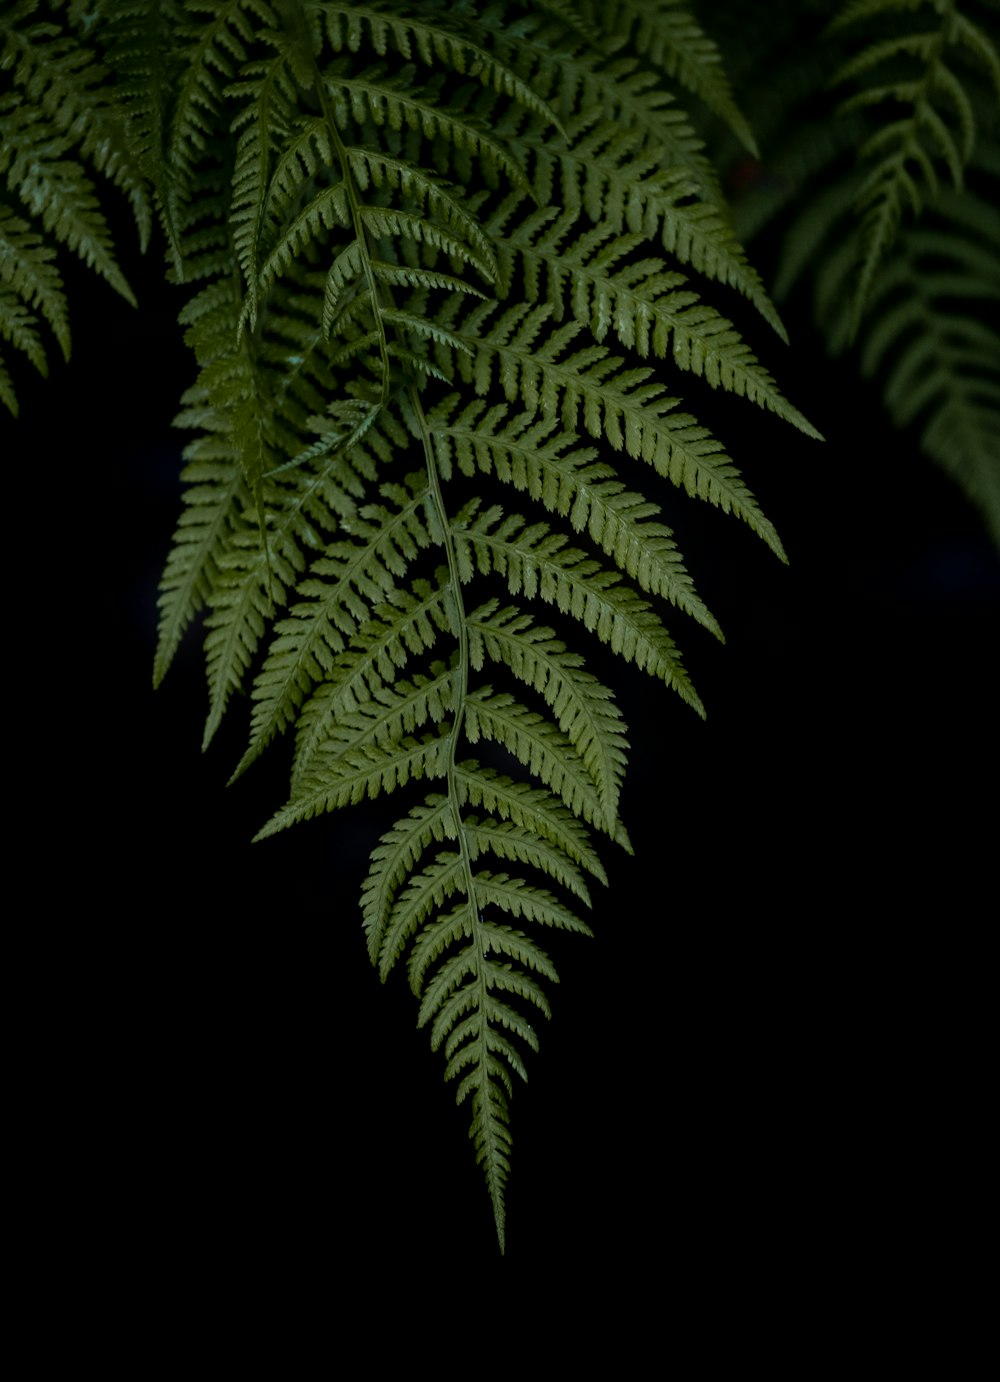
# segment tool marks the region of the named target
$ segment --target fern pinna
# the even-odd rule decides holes
[[[705,102],[752,146],[712,44],[685,7],[670,0],[592,4],[498,1],[189,0],[164,7],[141,0],[98,0],[70,8],[66,22],[99,33],[125,127],[150,182],[174,280],[191,288],[181,319],[199,368],[176,421],[196,434],[186,448],[184,507],[162,582],[159,682],[189,624],[203,614],[209,689],[208,742],[237,694],[251,693],[250,739],[239,774],[280,734],[295,736],[290,795],[260,837],[336,808],[394,792],[400,813],[374,850],[361,904],[370,957],[383,976],[405,960],[419,1016],[465,1104],[503,1247],[505,1186],[510,1164],[509,1099],[557,975],[543,940],[547,929],[586,933],[591,881],[606,879],[594,837],[629,845],[618,804],[628,741],[612,692],[584,663],[592,636],[703,711],[671,628],[684,615],[719,635],[657,506],[639,489],[643,470],[744,520],[781,557],[781,543],[720,441],[680,402],[684,374],[742,397],[815,436],[716,304],[741,295],[779,335],[782,324],[734,235],[718,184],[684,109],[687,96]]]

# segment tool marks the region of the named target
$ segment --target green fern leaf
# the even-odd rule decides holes
[[[553,928],[572,931],[588,936],[592,935],[590,928],[546,890],[531,886],[520,878],[480,871],[476,874],[477,896],[484,905],[496,907],[510,915]]]
[[[285,808],[278,812],[254,837],[261,840],[295,823],[341,807],[396,790],[412,780],[445,776],[448,768],[449,736],[426,735],[419,741],[407,736],[385,749],[366,742],[369,728],[366,724],[361,730],[354,726],[354,737],[350,746],[337,756],[329,749],[322,770],[302,783]],[[406,690],[393,709],[397,716],[416,701],[421,710],[426,704],[427,686],[419,685],[414,692]],[[443,708],[450,678],[442,676],[433,690],[438,693],[436,704]],[[375,715],[385,724],[393,723],[393,716],[379,716],[376,708]]]
[[[613,826],[617,819],[617,805],[627,745],[620,717],[609,692],[595,677],[583,670],[583,658],[569,652],[548,627],[536,627],[531,617],[509,607],[500,611],[495,600],[468,616],[470,666],[480,671],[487,656],[497,665],[509,667],[514,676],[541,694],[552,710],[556,723],[580,757],[598,792],[602,817]]]
[[[662,259],[645,259],[613,272],[615,263],[635,254],[643,237],[628,235],[615,238],[611,225],[601,225],[581,236],[572,211],[535,236],[530,222],[524,222],[505,240],[506,262],[502,262],[503,279],[508,282],[523,273],[531,298],[539,297],[538,283],[544,270],[547,288],[546,299],[557,311],[560,320],[565,309],[601,343],[613,331],[622,345],[645,357],[672,358],[676,365],[706,379],[710,386],[743,395],[819,440],[819,435],[803,416],[787,402],[731,323],[690,289],[684,276],[669,270]],[[539,226],[553,214],[550,210],[538,218]],[[504,207],[497,219],[502,222],[510,212]]]
[[[550,841],[570,860],[587,870],[602,883],[607,884],[606,872],[583,826],[550,791],[513,780],[470,759],[457,766],[455,776],[461,806],[468,804],[510,821],[541,839]],[[629,848],[624,830],[620,826],[614,838]]]
[[[843,103],[842,109],[881,108],[889,101],[907,111],[900,118],[879,124],[858,152],[859,162],[869,168],[855,200],[861,227],[860,260],[851,311],[850,338],[854,340],[874,289],[877,269],[896,239],[906,203],[916,219],[920,218],[926,199],[935,200],[940,192],[937,164],[944,163],[955,187],[962,188],[965,165],[972,155],[975,137],[974,106],[948,61],[966,45],[980,55],[993,47],[967,18],[959,28],[953,23],[953,7],[933,0],[916,1],[910,8],[925,12],[919,18],[930,27],[901,33],[870,44],[840,68],[833,80],[838,85],[856,81],[889,64],[893,79],[864,87]],[[833,27],[842,30],[879,12],[879,5],[848,6]],[[1000,57],[992,50],[992,70],[1000,72]],[[913,71],[912,77],[895,75],[896,70]],[[959,125],[954,132],[943,111]]]
[[[162,135],[165,151],[158,181],[170,243],[174,249],[178,275],[182,279],[185,273],[181,231],[187,207],[198,194],[198,164],[206,149],[216,141],[226,105],[225,91],[247,60],[259,26],[277,23],[273,10],[262,0],[198,0],[194,8],[207,18],[178,28],[179,72],[167,134]]]
[[[413,875],[407,886],[394,902],[379,948],[379,968],[383,980],[401,955],[408,940],[419,931],[430,915],[439,913],[447,900],[456,892],[464,889],[467,883],[466,862],[460,849],[439,854],[422,871]]]
[[[288,618],[277,623],[268,656],[254,686],[254,710],[250,745],[234,776],[241,774],[275,735],[297,720],[300,726],[295,775],[303,772],[322,743],[324,728],[342,710],[352,711],[375,687],[391,682],[412,654],[430,650],[440,629],[448,628],[444,591],[417,580],[413,594],[389,586],[384,600],[371,606],[357,591],[370,591],[365,561],[371,557],[370,549],[354,549],[361,561],[348,563],[337,582],[321,585],[322,594],[312,602],[293,605]],[[300,716],[300,709],[319,682],[321,686]],[[353,646],[344,653],[349,638]]]
[[[447,1037],[446,1055],[450,1058],[469,1033],[468,1025],[457,1021],[477,1005],[477,986],[474,981],[463,985],[462,980],[475,973],[475,960],[470,948],[453,954],[417,989],[422,998],[417,1025],[424,1025],[433,1018],[431,1037],[432,1048],[437,1050]],[[515,928],[490,924],[482,917],[476,929],[481,948],[487,954],[491,951],[514,957],[518,966],[481,961],[487,988],[510,992],[532,1003],[546,1017],[550,1016],[550,1008],[543,989],[525,970],[529,967],[552,983],[558,982],[558,975],[547,954]],[[488,1000],[488,1016],[499,1019],[502,1025],[515,1030],[533,1050],[539,1049],[533,1027],[508,1005]]]
[[[568,891],[573,893],[589,908],[592,904],[589,890],[580,871],[567,858],[559,847],[508,821],[491,820],[481,823],[474,817],[465,817],[462,827],[470,858],[473,862],[484,852],[490,852],[500,859],[525,865],[549,876]]]
[[[201,371],[182,420],[203,431],[190,448],[185,518],[163,583],[163,667],[193,615],[205,611],[210,736],[236,690],[253,679],[249,744],[236,773],[288,729],[295,741],[289,798],[257,838],[350,804],[429,784],[401,808],[374,851],[362,903],[367,948],[383,979],[403,961],[433,1048],[442,1051],[486,1178],[502,1246],[510,1146],[507,1100],[533,1049],[557,970],[533,934],[539,926],[589,935],[575,908],[591,901],[586,874],[607,881],[590,829],[631,848],[618,811],[627,744],[619,710],[567,633],[579,625],[704,711],[656,605],[662,599],[718,634],[656,505],[628,485],[623,454],[752,526],[781,555],[778,539],[720,442],[667,391],[666,362],[813,433],[721,312],[714,295],[731,285],[781,330],[780,321],[734,234],[719,182],[676,95],[679,82],[744,132],[714,47],[683,7],[660,0],[647,15],[625,0],[607,17],[551,0],[540,6],[429,5],[416,16],[394,0],[307,5],[291,0],[193,0],[181,11],[168,4],[164,64],[177,89],[147,93],[147,151],[182,276],[210,279],[181,315]],[[116,72],[139,73],[148,30],[123,0]],[[545,510],[537,523],[492,503],[503,485]],[[515,764],[517,781],[464,755],[485,740],[490,758]],[[541,602],[564,615],[558,634],[536,617]]]
[[[252,659],[274,613],[275,601],[283,602],[286,591],[296,578],[301,558],[290,543],[282,555],[261,547],[257,523],[244,517],[242,524],[234,527],[227,548],[218,561],[218,577],[213,594],[213,608],[206,620],[205,650],[210,694],[210,707],[203,738],[203,748],[207,747],[217,730],[231,695],[240,690]]]
[[[869,309],[870,326],[861,353],[862,372],[882,376],[886,404],[897,426],[921,425],[921,448],[956,481],[982,513],[996,543],[1000,539],[1000,334],[977,315],[988,301],[1000,305],[1000,217],[995,208],[972,195],[942,194],[934,225],[905,229],[894,263],[882,275]]]
[[[350,101],[354,120],[363,129],[369,122],[376,127],[386,126],[396,131],[415,130],[428,140],[441,139],[458,152],[482,165],[488,179],[491,166],[496,184],[502,179],[529,193],[530,187],[525,172],[506,144],[494,138],[487,127],[469,119],[463,112],[451,111],[443,99],[440,78],[425,89],[413,81],[411,71],[396,77],[384,64],[359,72],[353,58],[349,63],[337,62],[326,69],[325,76],[330,86]]]
[[[474,354],[471,358],[438,350],[447,367],[482,394],[491,386],[494,362],[502,389],[511,403],[520,400],[546,417],[559,416],[564,426],[574,430],[579,422],[593,437],[605,437],[613,448],[645,461],[693,497],[700,497],[744,519],[782,560],[786,560],[780,540],[719,443],[687,413],[674,413],[679,400],[668,397],[650,369],[626,369],[622,360],[597,344],[567,355],[567,348],[581,330],[577,323],[568,323],[549,333],[543,346],[537,341],[549,314],[548,308],[513,308],[488,326],[492,305],[482,306],[448,329]]]
[[[228,431],[228,426],[209,406],[205,391],[192,388],[184,397],[190,407],[177,418],[177,426],[201,425],[215,430],[191,443],[183,452],[188,463],[181,477],[185,482],[184,505],[160,587],[160,626],[154,669],[154,686],[159,686],[172,662],[184,632],[196,615],[210,602],[220,580],[220,562],[231,541],[231,536],[249,502],[242,473],[228,437],[217,433]]]
[[[507,420],[507,409],[502,405],[490,410],[475,401],[450,423],[448,419],[454,398],[446,400],[428,421],[437,459],[444,477],[450,477],[453,465],[470,478],[478,469],[526,493],[550,510],[569,520],[576,532],[587,531],[594,542],[646,592],[662,596],[690,615],[721,639],[721,629],[696,593],[668,527],[647,521],[659,511],[614,479],[614,468],[593,460],[597,453],[591,449],[572,449],[575,439],[568,433],[557,433],[553,422],[537,422],[526,412]]]
[[[8,341],[19,351],[24,354],[43,377],[47,372],[47,364],[43,346],[35,328],[37,319],[33,313],[26,309],[22,301],[4,285],[0,285],[0,337]],[[14,411],[16,411],[16,400],[14,400]]]
[[[17,302],[28,309],[28,322],[34,322],[40,314],[54,334],[64,357],[68,360],[70,351],[70,334],[66,300],[59,273],[54,264],[55,250],[31,230],[30,226],[4,206],[0,206],[0,282],[11,305],[7,310],[14,316]],[[37,356],[26,350],[36,367],[45,373],[45,357],[39,343]],[[17,344],[5,327],[0,327],[5,337]]]
[[[105,43],[107,60],[115,75],[115,101],[124,118],[129,146],[143,175],[158,192],[161,215],[176,267],[182,256],[177,239],[178,229],[171,220],[167,190],[173,170],[168,156],[170,108],[182,71],[180,30],[185,21],[182,6],[174,0],[152,5],[142,0],[117,0],[101,15],[101,35]],[[178,145],[173,152],[175,157],[184,153]]]
[[[571,745],[569,740],[544,717],[530,710],[506,693],[492,693],[488,687],[472,693],[466,707],[465,727],[467,739],[474,745],[482,738],[503,744],[531,773],[560,797],[574,814],[609,833],[613,831],[614,817],[605,817],[600,795],[582,759]]]
[[[550,533],[544,524],[527,526],[518,514],[504,518],[496,507],[468,521],[468,525],[455,533],[461,580],[471,581],[477,569],[485,574],[493,570],[506,577],[510,594],[542,599],[582,622],[616,653],[674,688],[702,716],[705,711],[685,672],[673,642],[650,607],[623,582],[577,549],[568,546],[563,535]]]
[[[373,963],[380,965],[386,942],[386,932],[392,912],[394,898],[413,871],[422,854],[431,844],[454,838],[457,832],[452,804],[448,797],[434,794],[415,806],[385,834],[371,856],[371,866],[362,889],[362,910],[370,957]]]
[[[38,22],[19,27],[20,18],[31,19],[35,5],[13,6],[0,18],[1,68],[10,71],[23,101],[42,114],[46,127],[69,148],[75,146],[83,159],[125,194],[131,207],[144,251],[148,243],[151,225],[151,209],[145,177],[124,117],[119,93],[109,90],[107,68],[73,35],[62,32],[58,24]]]
[[[379,57],[384,57],[393,49],[407,60],[416,55],[432,71],[442,66],[460,75],[467,73],[497,94],[511,99],[546,123],[557,124],[554,114],[532,85],[523,81],[485,46],[436,22],[363,5],[326,3],[323,10],[327,38],[333,50],[355,53],[370,43]]]
[[[606,33],[629,36],[637,52],[697,96],[728,125],[747,149],[757,157],[758,150],[748,123],[737,107],[715,43],[702,30],[694,17],[676,0],[603,0],[594,7],[596,20]]]
[[[63,243],[134,306],[135,298],[115,260],[111,233],[98,201],[95,186],[76,159],[63,157],[71,150],[69,139],[53,134],[47,122],[29,108],[16,105],[16,97],[0,98],[0,172],[29,214],[41,223],[48,235]]]

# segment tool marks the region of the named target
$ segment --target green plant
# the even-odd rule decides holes
[[[994,40],[999,12],[995,3],[957,4],[950,0],[866,0],[858,4],[786,6],[768,26],[754,26],[740,5],[714,7],[714,19],[740,98],[751,111],[768,157],[753,171],[744,164],[732,199],[736,226],[747,245],[765,231],[780,244],[773,286],[779,304],[801,295],[811,300],[813,318],[831,354],[855,353],[862,375],[877,382],[887,414],[899,428],[913,428],[923,452],[961,486],[1000,546],[1000,468],[997,463],[999,337],[994,324],[1000,284],[1000,64]],[[731,169],[742,160],[730,141],[710,134],[716,158]]]
[[[159,219],[172,280],[190,294],[180,319],[199,367],[177,422],[197,435],[186,447],[185,505],[162,584],[158,682],[192,621],[205,612],[210,741],[235,696],[251,691],[250,741],[237,774],[287,730],[295,740],[290,797],[260,835],[365,798],[399,793],[398,816],[375,850],[361,904],[370,955],[384,977],[404,957],[424,1025],[471,1110],[471,1130],[503,1244],[509,1096],[556,974],[539,929],[585,932],[590,878],[605,878],[595,836],[629,846],[617,805],[628,743],[612,693],[583,661],[592,636],[676,691],[698,713],[702,706],[665,621],[684,615],[719,633],[688,575],[672,533],[642,490],[656,479],[741,518],[781,557],[781,542],[711,429],[716,390],[758,405],[814,437],[723,311],[750,323],[768,356],[780,321],[732,226],[718,171],[730,155],[708,118],[709,159],[687,112],[709,111],[754,160],[758,151],[708,37],[681,4],[353,3],[35,3],[23,0],[0,20],[7,88],[0,98],[3,257],[0,332],[41,369],[46,325],[66,353],[69,315],[54,257],[65,246],[127,296],[93,178],[109,178],[130,202],[144,244]],[[877,185],[878,231],[862,203],[863,284],[848,311],[855,333],[886,294],[926,285],[918,257],[907,270],[891,234],[911,143]],[[988,337],[960,318],[983,350],[973,363],[957,347],[949,378],[988,412],[997,400]],[[942,137],[925,158],[963,169],[976,150]],[[988,282],[989,243],[960,255]],[[911,319],[867,342],[879,361]],[[980,31],[974,49],[988,72],[996,55]],[[15,408],[14,374],[2,374],[3,399]],[[983,449],[981,469],[995,481],[995,454]],[[983,213],[968,213],[979,245]]]

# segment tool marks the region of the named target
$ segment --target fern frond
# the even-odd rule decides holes
[[[440,632],[454,633],[454,621],[450,611],[451,591],[443,568],[437,573],[435,585],[420,578],[413,578],[411,590],[389,589],[384,602],[374,605],[370,615],[351,640],[350,646],[336,661],[329,678],[317,694],[324,698],[324,714],[336,714],[340,708],[350,709],[383,681],[391,681],[413,656],[429,651],[436,644]],[[297,771],[304,758],[300,747],[296,762]]]
[[[43,346],[35,328],[37,319],[35,315],[27,310],[21,300],[4,285],[0,285],[0,337],[12,344],[16,349],[26,356],[43,377],[47,372],[47,363]],[[16,398],[12,397],[12,410],[16,415],[17,409]]]
[[[498,186],[502,180],[529,193],[530,187],[524,170],[507,145],[493,136],[488,128],[462,111],[449,109],[442,90],[441,76],[425,87],[413,81],[412,70],[395,75],[382,64],[359,71],[353,58],[349,61],[337,61],[325,69],[324,78],[334,92],[343,94],[350,103],[353,117],[359,127],[386,127],[394,131],[413,130],[429,140],[440,139],[450,146],[452,151],[478,163],[487,180]]]
[[[154,670],[154,687],[160,684],[173,660],[186,627],[211,600],[221,578],[220,562],[250,501],[243,475],[228,435],[228,424],[210,408],[205,389],[193,388],[183,396],[188,408],[180,414],[175,425],[207,427],[209,433],[189,444],[184,453],[187,463],[181,477],[185,483],[184,504],[160,586],[160,623]]]
[[[670,91],[665,89],[661,77],[634,58],[622,58],[610,64],[603,65],[597,81],[584,77],[582,108],[586,109],[595,97],[600,97],[608,117],[641,133],[646,143],[659,148],[666,166],[684,166],[695,181],[699,197],[705,201],[724,205],[716,171],[704,153],[704,147],[694,130],[687,114]]]
[[[664,115],[662,97],[647,93],[648,75],[625,57],[609,65],[596,53],[563,44],[557,56],[544,36],[532,43],[520,37],[500,43],[509,58],[549,99],[562,118],[566,139],[554,142],[549,131],[517,118],[517,113],[493,113],[498,127],[528,169],[536,203],[583,211],[595,225],[606,221],[617,234],[626,231],[660,241],[664,249],[710,278],[730,285],[747,298],[783,338],[785,331],[758,274],[751,268],[734,234],[717,185],[683,114],[675,120]]]
[[[591,901],[586,873],[607,882],[590,830],[631,849],[618,809],[627,745],[621,714],[566,632],[579,625],[704,711],[654,602],[663,599],[718,634],[656,505],[628,485],[622,453],[750,525],[781,555],[778,539],[720,442],[667,391],[667,362],[812,432],[714,303],[719,284],[734,287],[780,331],[780,321],[735,236],[718,182],[679,100],[677,84],[693,90],[744,132],[713,46],[684,8],[659,0],[645,16],[635,0],[619,0],[610,21],[562,3],[406,7],[395,0],[190,0],[181,12],[168,0],[166,70],[183,65],[174,94],[158,93],[148,120],[150,150],[183,274],[211,278],[181,315],[201,370],[183,419],[204,433],[189,449],[188,517],[164,582],[164,666],[186,623],[204,608],[212,733],[234,692],[252,679],[249,744],[236,773],[288,729],[295,739],[289,798],[258,835],[424,782],[374,850],[362,900],[367,948],[383,979],[403,960],[433,1047],[442,1050],[485,1175],[502,1244],[510,1144],[507,1099],[526,1066],[557,970],[534,934],[538,926],[589,935],[577,910]],[[502,485],[544,509],[538,522],[492,504]],[[464,756],[483,740],[492,759],[514,763],[517,782]],[[540,601],[560,611],[559,635],[532,612]]]
[[[829,29],[800,41],[789,63],[773,72],[775,149],[737,216],[740,227],[764,226],[775,212],[784,212],[782,249],[774,289],[779,302],[801,287],[811,291],[814,317],[834,355],[856,342],[862,370],[879,378],[889,415],[898,426],[915,426],[921,449],[960,483],[996,534],[998,528],[995,382],[998,377],[997,341],[983,335],[981,303],[993,300],[1000,274],[995,248],[1000,236],[995,209],[1000,56],[988,27],[973,20],[976,8],[931,0],[863,0],[842,6]],[[836,118],[817,118],[815,89],[835,82],[838,93],[856,89],[838,104]],[[800,81],[803,42],[809,49],[811,83]],[[755,56],[755,67],[775,66],[768,51]],[[859,282],[859,265],[871,278]]]
[[[508,1128],[509,1117],[506,1100],[497,1083],[497,1076],[505,1073],[499,1061],[488,1050],[461,1082],[455,1100],[460,1103],[472,1095],[472,1120],[469,1134],[474,1144],[477,1163],[484,1171],[494,1214],[501,1254],[505,1246],[505,1217],[504,1194],[510,1167],[509,1159],[511,1140]],[[482,1043],[481,1033],[478,1038],[477,1049]]]
[[[220,558],[211,611],[206,620],[205,652],[211,704],[202,739],[206,748],[217,730],[232,693],[240,690],[252,659],[274,613],[276,603],[282,604],[301,567],[302,557],[286,529],[277,542],[261,543],[254,510],[234,528],[226,549]]]
[[[547,954],[522,932],[490,920],[482,908],[491,907],[542,925],[586,933],[590,930],[549,893],[502,874],[477,871],[465,880],[466,900],[423,926],[411,948],[407,970],[412,990],[421,998],[418,1025],[431,1024],[431,1047],[443,1047],[447,1060],[445,1079],[461,1078],[456,1095],[459,1104],[472,1095],[471,1135],[486,1176],[502,1251],[504,1239],[504,1189],[509,1167],[510,1140],[506,1098],[512,1091],[511,1072],[527,1080],[527,1072],[514,1036],[534,1051],[539,1046],[533,1024],[506,999],[514,997],[548,1015],[548,1002],[534,974],[556,983],[558,976]],[[444,856],[442,867],[461,874],[459,854]],[[497,964],[492,953],[506,957]]]
[[[842,110],[878,109],[890,102],[904,110],[900,117],[877,125],[859,151],[859,161],[867,171],[855,201],[861,229],[860,256],[851,312],[850,335],[854,340],[873,291],[878,266],[894,242],[906,207],[919,219],[926,201],[939,197],[938,166],[946,168],[954,186],[962,189],[964,169],[974,149],[976,123],[971,99],[950,64],[965,46],[978,54],[991,54],[991,72],[1000,72],[1000,58],[986,36],[964,15],[960,26],[954,22],[954,7],[932,0],[906,7],[920,11],[919,20],[927,27],[897,33],[870,44],[842,66],[833,79],[835,86],[855,82],[889,66],[889,79],[864,86],[842,104]],[[881,7],[849,6],[834,26],[841,31],[869,17]]]
[[[599,38],[589,51],[585,44],[570,48],[547,35],[537,34],[529,43],[522,33],[515,40],[500,40],[500,46],[548,97],[567,127],[583,116],[578,128],[586,130],[599,110],[602,125],[629,130],[639,139],[631,146],[653,156],[663,169],[683,169],[704,200],[722,202],[717,175],[705,154],[688,115],[671,91],[665,88],[661,75],[631,56],[618,57],[609,62],[604,55],[606,40]],[[524,129],[525,148],[539,149],[546,143],[543,130]],[[546,177],[551,166],[543,161],[538,175]],[[511,130],[516,140],[522,132]]]
[[[186,20],[180,0],[165,0],[153,5],[141,0],[114,0],[113,4],[101,5],[100,28],[107,63],[115,75],[115,99],[124,119],[129,143],[142,174],[155,191],[161,219],[177,272],[182,256],[179,228],[173,220],[169,189],[173,173],[168,153],[171,111],[175,89],[182,78],[181,29]]]
[[[441,180],[429,177],[419,167],[378,152],[351,148],[344,151],[350,178],[323,189],[283,227],[281,236],[257,270],[257,290],[263,291],[301,256],[306,246],[330,229],[345,230],[353,225],[352,185],[359,194],[368,190],[397,192],[416,206],[426,206],[430,215],[378,205],[356,205],[358,220],[370,236],[380,239],[404,235],[421,243],[434,246],[474,267],[488,283],[497,277],[493,248],[474,217],[468,214],[458,198]],[[328,147],[315,140],[324,127],[321,122],[314,122],[301,136],[294,150],[297,164],[304,165],[310,177],[333,156]],[[341,252],[331,291],[340,290],[349,277],[360,275],[366,253],[359,241],[357,250]],[[258,259],[246,254],[245,272],[253,272]],[[273,196],[266,204],[270,215],[281,207]],[[239,215],[246,221],[242,206]]]
[[[505,913],[537,924],[590,936],[592,932],[589,927],[547,890],[532,886],[520,878],[480,871],[476,875],[477,896],[483,904],[498,908]]]
[[[644,145],[640,132],[602,124],[588,133],[593,117],[582,117],[570,128],[571,144],[566,150],[553,149],[550,141],[528,132],[513,140],[519,156],[534,161],[533,187],[535,201],[541,205],[556,203],[575,211],[581,208],[594,223],[607,222],[617,235],[626,231],[659,241],[664,250],[710,279],[728,285],[750,301],[784,340],[785,331],[756,271],[749,264],[727,217],[714,202],[698,199],[704,178],[699,169],[664,167],[660,149]]]
[[[0,402],[16,417],[18,413],[18,405],[12,379],[4,365],[0,355]]]
[[[277,23],[273,10],[264,0],[195,0],[186,21],[177,28],[178,79],[172,97],[169,126],[161,135],[164,152],[158,183],[169,240],[174,249],[178,277],[187,276],[182,231],[186,209],[198,193],[198,168],[207,151],[214,147],[223,126],[226,103],[226,89],[247,61],[259,28]]]
[[[413,873],[404,889],[394,901],[382,936],[378,954],[380,974],[384,980],[403,952],[408,941],[423,928],[429,916],[439,914],[446,901],[457,892],[465,889],[467,883],[466,862],[461,848],[439,853],[419,872]],[[424,934],[430,934],[434,929],[433,925],[424,928]]]
[[[23,100],[41,113],[51,134],[66,141],[91,166],[125,195],[131,208],[143,251],[147,247],[151,228],[151,208],[146,180],[123,116],[119,93],[109,90],[107,67],[74,35],[63,32],[56,23],[36,22],[19,28],[20,16],[31,17],[34,7],[11,6],[8,14],[0,17],[0,67],[10,72]]]
[[[0,205],[0,281],[13,298],[29,309],[31,319],[36,321],[39,313],[54,334],[65,359],[70,356],[70,336],[67,305],[60,275],[54,263],[55,251],[36,234],[27,223],[12,213],[6,206]],[[39,360],[33,359],[33,363],[44,373],[44,353]]]
[[[230,219],[234,246],[246,284],[245,319],[253,326],[256,319],[262,247],[273,161],[287,130],[295,125],[296,87],[286,62],[280,55],[269,63],[257,63],[248,68],[246,78],[240,85],[239,94],[250,99],[233,127],[240,131],[232,180],[232,210]]]
[[[469,897],[460,905],[423,928],[409,955],[410,986],[421,998],[419,1025],[431,1024],[431,1048],[443,1046],[448,1062],[445,1079],[460,1079],[456,1100],[472,1099],[471,1135],[488,1187],[502,1252],[504,1243],[504,1195],[510,1163],[507,1098],[512,1091],[511,1072],[528,1079],[519,1048],[506,1032],[537,1050],[536,1028],[505,999],[510,994],[548,1014],[547,997],[525,966],[554,982],[558,977],[547,955],[520,932],[490,923]],[[554,906],[540,890],[511,888],[506,876],[479,872],[474,881],[475,894],[518,914],[530,914],[543,925],[566,926],[573,930],[587,930],[568,911]],[[495,962],[489,952],[514,957],[515,963]],[[456,943],[462,948],[447,954]]]
[[[95,186],[77,159],[64,157],[71,149],[68,139],[52,133],[47,123],[28,107],[14,104],[11,97],[0,98],[0,172],[25,209],[43,226],[48,235],[64,245],[100,275],[134,307],[136,300],[115,259],[111,233],[98,201]]]
[[[294,543],[277,545],[275,568],[266,530],[264,485],[273,452],[271,399],[259,365],[246,339],[238,343],[235,336],[239,299],[232,274],[198,293],[180,316],[188,328],[186,337],[202,366],[199,380],[211,413],[197,421],[210,426],[212,416],[224,419],[232,452],[243,473],[250,506],[231,525],[231,538],[215,565],[217,577],[206,645],[212,703],[204,743],[213,736],[232,690],[237,690],[272,611],[277,571],[279,598],[283,596],[282,578],[286,584],[302,562]],[[246,530],[256,517],[257,546]]]
[[[531,1002],[546,1016],[551,1015],[543,988],[525,971],[532,970],[554,984],[558,981],[558,974],[548,955],[522,932],[506,925],[495,925],[481,917],[476,930],[483,950],[487,955],[491,951],[513,958],[519,966],[487,963],[488,987],[515,993]],[[433,1016],[434,1020],[431,1036],[433,1049],[437,1049],[445,1038],[449,1037],[446,1054],[450,1057],[462,1034],[453,1030],[457,1019],[475,1005],[475,991],[471,985],[457,987],[472,970],[470,951],[466,950],[450,956],[424,985],[418,1022],[422,1025]],[[532,1049],[538,1049],[531,1027],[522,1032]],[[414,986],[418,989],[423,980],[423,973],[413,973]],[[512,1011],[504,1004],[505,1013],[512,1015]]]
[[[410,601],[407,629],[395,627],[405,595],[394,604],[395,582],[406,574],[410,562],[431,540],[425,521],[426,493],[419,483],[410,488],[385,486],[383,494],[397,506],[391,512],[382,505],[365,505],[356,516],[342,515],[339,526],[355,540],[329,542],[322,557],[315,560],[297,592],[303,598],[279,624],[253,693],[255,702],[250,745],[236,772],[238,777],[273,737],[294,720],[314,684],[341,670],[319,695],[332,696],[346,678],[346,666],[355,671],[357,659],[336,660],[361,626],[369,626],[374,606],[390,620],[386,646],[372,653],[373,666],[400,666],[389,656],[407,640],[430,647],[428,620],[435,604],[435,599]],[[300,773],[321,742],[327,707],[303,712],[296,772]]]
[[[889,413],[900,428],[919,423],[921,448],[958,483],[983,515],[996,543],[1000,540],[1000,333],[979,316],[990,300],[1000,310],[1000,216],[995,207],[971,195],[942,194],[933,225],[905,229],[891,268],[882,274],[869,309],[870,326],[860,355],[863,374],[880,376]]]

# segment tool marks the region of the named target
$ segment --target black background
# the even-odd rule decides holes
[[[515,1090],[507,1255],[502,1264],[466,1129],[400,974],[383,989],[366,958],[357,899],[369,849],[401,808],[374,804],[252,846],[249,839],[284,797],[286,760],[280,746],[233,789],[224,785],[243,748],[247,707],[237,703],[208,754],[198,751],[206,702],[198,639],[190,637],[162,689],[151,691],[156,587],[178,510],[180,437],[169,424],[193,370],[173,322],[182,299],[126,251],[142,312],[82,280],[74,286],[74,360],[45,383],[21,375],[22,419],[1,423],[22,611],[33,652],[15,693],[14,759],[24,762],[32,958],[24,972],[30,1047],[43,1052],[39,1154],[81,1270],[97,1237],[151,1277],[183,1310],[205,1310],[236,1282],[322,1308],[336,1276],[376,1309],[501,1281],[522,1301],[601,1287],[603,1306],[628,1294],[675,1314],[746,1294],[806,1300],[818,1279],[873,1311],[890,1264],[921,1255],[952,1202],[939,1194],[940,1159],[978,1143],[974,1064],[986,1021],[976,986],[988,924],[995,921],[996,642],[1000,565],[976,515],[907,438],[893,433],[849,366],[829,363],[805,321],[790,317],[791,351],[752,324],[752,339],[786,392],[829,439],[817,445],[741,401],[720,401],[720,432],[788,547],[787,569],[739,521],[656,490],[728,645],[678,625],[687,665],[709,710],[707,723],[633,669],[614,669],[634,751],[623,807],[636,857],[605,850],[611,886],[596,890],[593,939],[552,938],[562,980],[526,1087]]]

